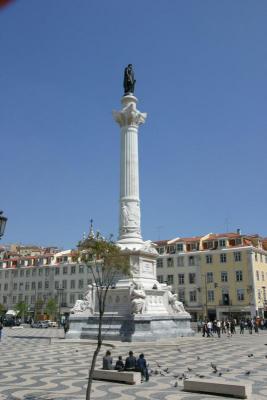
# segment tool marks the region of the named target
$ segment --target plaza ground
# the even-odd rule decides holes
[[[153,371],[157,370],[158,374],[152,376],[149,382],[136,386],[131,386],[109,382],[95,381],[93,385],[93,399],[141,400],[145,399],[156,400],[162,399],[167,400],[186,399],[184,400],[224,399],[220,397],[200,394],[186,393],[182,391],[183,381],[173,377],[183,373],[189,377],[201,374],[211,379],[215,377],[210,364],[214,362],[226,380],[241,379],[252,383],[253,399],[267,399],[267,331],[251,335],[246,331],[244,337],[238,333],[230,338],[224,336],[220,339],[216,337],[212,338],[204,338],[199,334],[191,338],[181,338],[172,343],[118,344],[110,350],[115,361],[120,354],[124,359],[131,348],[137,355],[143,351]],[[89,366],[91,357],[95,346],[87,342],[80,344],[76,342],[65,341],[63,331],[55,328],[41,329],[22,328],[18,329],[4,328],[3,336],[0,345],[0,399],[7,400],[23,399],[28,400],[50,400],[54,399],[71,400],[77,399],[84,400]],[[103,346],[98,362],[101,366],[102,356],[108,347]],[[169,373],[163,372],[165,368],[169,368]],[[249,376],[245,373],[250,370]],[[176,380],[178,385],[174,387]]]

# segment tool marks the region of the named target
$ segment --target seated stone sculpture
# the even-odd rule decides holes
[[[134,282],[133,283],[130,290],[131,308],[131,313],[134,314],[141,314],[144,312],[146,295],[144,290],[142,284]]]

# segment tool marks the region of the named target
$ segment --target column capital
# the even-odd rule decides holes
[[[121,102],[123,106],[122,110],[118,111],[114,111],[112,112],[114,120],[121,126],[119,127],[130,126],[134,126],[138,127],[141,124],[145,123],[146,117],[147,117],[147,113],[141,113],[136,107],[137,101],[138,101],[136,97],[132,95],[128,95],[123,97],[121,101]]]

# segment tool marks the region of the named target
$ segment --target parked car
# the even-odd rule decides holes
[[[36,321],[38,322],[33,322],[31,325],[32,328],[48,328],[48,323],[45,321]]]

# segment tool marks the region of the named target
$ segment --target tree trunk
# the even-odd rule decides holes
[[[102,324],[103,312],[100,312],[99,319],[98,333],[97,340],[97,346],[94,352],[91,364],[91,367],[89,372],[87,389],[86,392],[86,400],[90,400],[91,398],[91,391],[92,387],[93,375],[96,363],[97,357],[100,351],[102,344]]]

